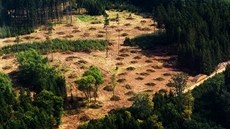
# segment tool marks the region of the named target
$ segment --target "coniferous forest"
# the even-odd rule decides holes
[[[115,99],[120,100],[119,96],[115,95],[116,86],[122,83],[125,79],[117,79],[117,72],[120,72],[120,66],[116,64],[116,69],[110,68],[102,69],[91,64],[87,66],[88,61],[102,55],[94,53],[93,58],[85,57],[89,60],[83,60],[85,56],[93,51],[105,51],[107,59],[110,43],[107,38],[107,31],[110,22],[115,21],[117,26],[120,26],[118,13],[115,19],[109,18],[105,10],[117,10],[120,12],[127,10],[136,14],[150,14],[154,21],[154,25],[158,30],[154,33],[146,34],[132,38],[126,37],[123,46],[134,46],[144,50],[155,50],[158,46],[162,47],[173,48],[173,53],[175,55],[176,68],[185,70],[189,73],[210,75],[214,72],[218,64],[230,60],[230,0],[0,0],[0,38],[16,37],[17,44],[1,46],[0,51],[1,59],[6,58],[10,55],[16,64],[17,69],[11,73],[7,74],[0,73],[0,129],[29,129],[33,128],[37,129],[58,128],[62,121],[62,117],[65,109],[84,106],[88,108],[98,108],[97,99],[100,95],[98,91],[102,89],[100,86],[106,81],[111,81],[108,83],[107,90],[113,91],[111,101]],[[165,76],[172,76],[170,82],[169,90],[160,90],[151,95],[144,93],[132,93],[134,96],[128,99],[133,102],[131,107],[111,110],[106,116],[99,119],[92,119],[77,128],[82,129],[230,129],[230,64],[223,73],[217,74],[213,77],[208,79],[203,83],[191,91],[184,93],[188,78],[187,74],[180,73],[173,75],[169,75],[169,73],[164,73]],[[97,40],[87,39],[81,40],[51,39],[48,35],[46,40],[29,42],[19,44],[19,38],[18,36],[35,32],[39,27],[44,26],[48,27],[51,24],[65,24],[72,27],[73,19],[77,17],[82,9],[86,10],[86,13],[92,17],[102,15],[103,19],[103,31],[97,31],[102,34],[96,36],[106,36],[105,40]],[[50,63],[49,54],[58,53],[65,55],[76,52],[82,52],[82,57],[69,56],[65,61],[65,65],[72,65],[67,63],[70,60],[80,59],[74,65],[81,65],[80,69],[84,69],[82,76],[75,76],[71,73],[68,79],[74,79],[74,83],[68,84],[67,78],[63,73],[68,72],[68,68],[60,68]],[[78,96],[74,98],[72,91],[68,93],[68,85],[75,85],[79,92],[82,92],[83,100],[87,104],[81,104]],[[147,77],[150,73],[134,73],[140,77],[136,79],[142,80],[146,79],[140,75]],[[103,75],[106,69],[111,69],[111,79]],[[151,71],[153,73],[162,68],[158,66],[152,66],[154,69],[148,69],[147,72]],[[130,72],[136,69],[131,66],[124,69]],[[122,87],[130,90],[131,86],[122,84]],[[118,44],[118,56],[120,51],[129,51],[125,49],[120,49]],[[88,28],[87,33],[99,28]],[[132,24],[132,17],[130,13],[130,20],[126,25]],[[121,29],[117,29],[119,42]],[[151,82],[146,84],[150,86],[155,86],[155,83]],[[152,79],[153,81],[164,79],[160,77]],[[80,33],[78,28],[70,31],[76,31]],[[138,53],[138,52],[132,50],[131,54]],[[100,63],[105,60],[100,57]],[[123,60],[119,56],[116,60]],[[150,60],[145,60],[145,62],[153,62]],[[128,73],[120,73],[121,76]],[[92,36],[85,32],[85,35]],[[143,58],[137,56],[133,58]],[[136,59],[133,63],[137,63]],[[124,65],[121,61],[120,64]]]

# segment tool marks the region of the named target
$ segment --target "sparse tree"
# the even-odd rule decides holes
[[[17,53],[18,51],[18,47],[20,40],[19,36],[16,36],[15,41],[17,45]]]
[[[115,94],[115,88],[117,84],[116,78],[116,74],[113,74],[110,79],[111,79],[112,89],[113,93],[113,97]]]
[[[78,89],[84,93],[85,95],[85,96],[90,103],[91,101],[91,97],[92,97],[91,93],[94,91],[94,87],[96,82],[95,78],[93,76],[89,75],[90,76],[84,76],[76,82],[77,84]]]
[[[52,45],[52,39],[49,38],[52,36],[53,30],[54,28],[53,28],[53,23],[50,22],[47,24],[47,34],[46,34],[46,40],[49,43],[51,42]],[[51,61],[53,61],[54,58],[53,51],[52,51],[52,55],[51,56],[53,56],[51,57],[52,58]],[[47,50],[47,54],[48,54],[48,50]],[[48,46],[47,46],[47,49],[48,49]],[[51,46],[51,49],[52,49],[52,46]],[[48,44],[47,45],[48,45]]]
[[[93,96],[94,98],[96,103],[96,97],[97,99],[98,95],[97,93],[100,85],[104,83],[104,79],[103,74],[99,68],[95,66],[92,66],[88,69],[90,70],[88,70],[82,75],[85,76],[89,76],[90,75],[94,77],[95,81],[95,87],[93,89],[93,93],[94,91]]]
[[[185,89],[187,84],[188,76],[187,74],[183,73],[180,73],[173,75],[170,81],[170,83],[172,86],[173,88],[174,86],[177,95],[181,95]]]
[[[104,17],[104,28],[106,31],[106,42],[108,43],[109,42],[108,39],[108,31],[109,21],[108,14],[105,14]],[[106,58],[108,58],[108,51],[109,49],[107,44],[106,53]]]
[[[118,54],[119,56],[120,46],[120,26],[119,28],[120,23],[120,19],[119,14],[117,14],[116,19],[116,20],[118,27]]]

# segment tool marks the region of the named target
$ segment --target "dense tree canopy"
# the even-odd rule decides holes
[[[59,96],[63,96],[61,97],[66,98],[66,84],[64,76],[56,69],[52,67],[48,64],[48,59],[43,57],[37,52],[34,50],[31,50],[23,52],[17,54],[17,60],[19,64],[19,81],[24,85],[31,88],[33,90],[37,92],[40,92],[45,89],[45,90],[52,91],[55,95]]]
[[[59,125],[61,121],[61,117],[63,109],[63,99],[60,97],[56,96],[51,92],[47,91],[43,91],[35,96],[35,97],[34,101],[31,96],[32,96],[30,91],[28,90],[25,92],[24,88],[21,88],[19,95],[17,97],[12,87],[12,84],[10,79],[7,75],[0,73],[0,107],[1,105],[0,112],[0,128],[3,129],[29,129],[33,128],[37,129],[46,128],[52,128]]]

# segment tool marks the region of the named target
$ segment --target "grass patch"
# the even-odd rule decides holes
[[[97,18],[95,16],[85,15],[78,15],[76,16],[80,21],[85,22],[92,22],[90,23],[95,22],[99,22]]]

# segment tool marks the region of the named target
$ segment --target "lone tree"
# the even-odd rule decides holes
[[[93,92],[96,81],[94,77],[90,75],[86,76],[84,76],[76,82],[78,86],[78,89],[84,93],[85,95],[85,96],[90,103],[91,101],[91,96],[92,98],[91,92]]]
[[[117,84],[116,78],[116,74],[113,74],[110,79],[111,79],[112,86],[113,96],[115,95],[115,88]]]
[[[106,41],[108,44],[108,31],[109,21],[108,14],[105,14],[104,17],[104,28],[106,31]],[[107,45],[106,52],[106,58],[108,58],[108,47]]]
[[[16,36],[15,41],[17,45],[17,53],[19,51],[18,48],[18,47],[20,40],[19,36]]]
[[[118,54],[119,56],[120,44],[120,29],[118,29]],[[119,13],[118,15],[117,13],[116,20],[118,26],[118,28],[120,24],[120,20]]]
[[[179,73],[174,75],[173,75],[170,81],[170,82],[173,88],[174,86],[175,88],[175,90],[177,95],[181,95],[185,89],[187,84],[188,76],[187,74],[183,73]]]
[[[97,99],[98,95],[97,93],[100,85],[104,83],[104,81],[103,74],[99,68],[95,66],[92,66],[88,69],[90,70],[88,70],[82,75],[85,76],[89,76],[89,75],[93,77],[94,77],[95,81],[95,87],[93,89],[93,93],[94,91],[93,96],[95,100],[96,103],[96,97]]]
[[[53,29],[53,23],[49,22],[47,25],[47,33],[45,37],[46,37],[47,45],[47,55],[48,53],[48,43],[51,43],[52,44],[52,40],[50,38],[52,35],[54,27]],[[52,58],[51,60],[53,61],[53,57],[54,59],[53,54],[53,50],[52,52],[52,56],[51,54]],[[51,47],[52,50],[52,45]]]

